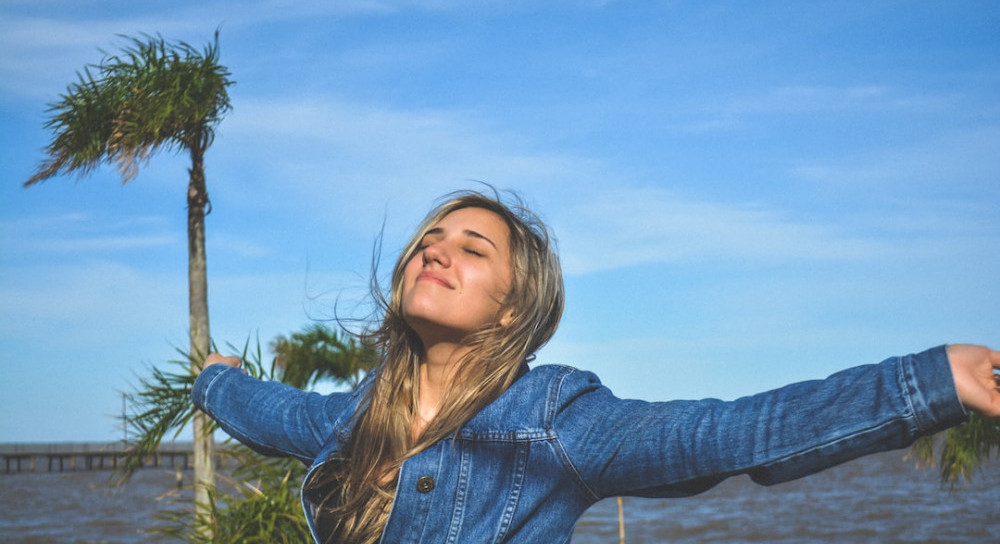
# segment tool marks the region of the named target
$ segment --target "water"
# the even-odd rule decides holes
[[[745,477],[731,478],[703,495],[680,499],[623,499],[628,544],[662,543],[797,543],[933,543],[948,544],[1000,542],[1000,463],[993,462],[975,474],[974,482],[953,488],[941,487],[937,470],[920,470],[904,459],[905,452],[890,452],[857,460],[806,478],[772,487],[758,486]],[[613,499],[593,506],[578,524],[572,544],[612,544],[618,542],[617,505]]]
[[[109,484],[110,471],[49,472],[0,474],[0,542],[14,544],[72,543],[77,544],[118,544],[176,542],[143,531],[154,524],[153,515],[176,488],[175,470],[149,468],[138,471],[126,486],[117,488]],[[191,474],[188,470],[184,475],[190,484]]]
[[[901,452],[891,452],[853,462],[801,480],[769,488],[757,486],[744,478],[733,478],[701,496],[682,499],[625,499],[626,535],[628,544],[679,543],[937,543],[1000,543],[1000,463],[994,462],[976,474],[975,482],[952,491],[939,485],[936,471],[914,469]],[[157,498],[171,493],[175,486],[174,470],[149,468],[139,471],[130,484],[117,490],[108,487],[109,472],[79,472],[0,474],[0,542],[15,544],[70,543],[79,544],[160,543],[169,541],[143,531],[154,524],[153,515],[164,503]],[[572,544],[614,544],[618,542],[617,504],[612,499],[595,505],[579,522]],[[183,475],[189,484],[190,470]]]

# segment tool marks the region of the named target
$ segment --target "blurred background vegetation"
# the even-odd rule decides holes
[[[168,495],[151,531],[193,543],[302,543],[311,539],[300,500],[300,489],[308,468],[296,459],[263,457],[240,445],[230,443],[215,454],[226,459],[222,465],[235,467],[229,473],[216,473],[216,482],[207,489],[207,500],[194,499],[194,495],[177,493]],[[375,363],[377,354],[353,337],[323,324],[311,324],[300,332],[274,338],[269,347],[274,356],[268,366],[264,364],[264,353],[258,340],[254,345],[248,340],[241,349],[230,346],[229,352],[238,353],[248,374],[260,379],[279,381],[301,389],[332,385],[348,389],[355,387]],[[126,485],[129,478],[157,450],[164,439],[176,438],[196,413],[191,400],[191,388],[203,362],[178,349],[180,358],[166,363],[162,368],[152,367],[149,377],[139,378],[134,389],[126,394],[128,410],[124,416],[128,431],[128,453],[117,474],[119,484]]]

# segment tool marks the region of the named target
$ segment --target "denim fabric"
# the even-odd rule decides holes
[[[804,382],[729,402],[709,400],[653,403],[616,398],[593,374],[563,366],[540,366],[524,373],[501,397],[481,411],[450,438],[406,461],[402,466],[392,510],[382,538],[383,543],[567,543],[577,518],[595,501],[612,496],[680,497],[703,492],[727,477],[745,472],[756,482],[767,485],[797,478],[868,453],[906,447],[916,438],[962,422],[966,416],[956,394],[944,346],[915,355],[892,358],[881,363],[849,369],[822,380]],[[260,453],[293,456],[312,466],[307,480],[321,462],[340,456],[351,431],[351,420],[371,380],[367,380],[354,392],[323,396],[248,377],[235,368],[217,364],[203,371],[193,390],[195,404],[218,421],[228,433]],[[311,523],[312,505],[304,498],[303,504]]]

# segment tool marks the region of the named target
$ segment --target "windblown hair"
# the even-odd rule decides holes
[[[474,192],[455,193],[429,213],[403,250],[392,272],[390,296],[384,297],[373,272],[372,293],[382,312],[381,325],[366,338],[378,348],[381,358],[374,381],[356,416],[351,440],[343,461],[328,461],[319,467],[309,482],[307,492],[324,496],[317,513],[317,524],[326,543],[373,544],[378,542],[388,517],[401,463],[449,436],[500,395],[515,381],[521,368],[554,335],[564,308],[564,292],[561,269],[553,241],[542,221],[516,199],[509,207],[498,194],[493,197]],[[436,416],[417,437],[411,433],[417,407],[420,361],[425,350],[419,337],[406,322],[402,313],[401,296],[405,265],[418,254],[423,235],[447,215],[462,208],[481,208],[497,214],[509,228],[512,282],[497,314],[498,319],[467,335],[463,343],[470,348],[458,362],[453,381]]]

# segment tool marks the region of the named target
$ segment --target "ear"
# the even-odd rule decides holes
[[[499,323],[502,327],[506,327],[510,325],[514,318],[514,310],[510,309],[503,314],[500,319]]]

